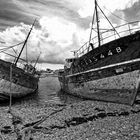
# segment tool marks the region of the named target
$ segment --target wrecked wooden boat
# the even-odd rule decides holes
[[[17,66],[18,61],[20,60],[24,61],[20,57],[25,46],[35,23],[36,22],[34,22],[26,38],[19,54],[18,57],[15,57],[15,56],[8,54],[16,58],[14,63],[8,62],[1,59],[0,60],[0,101],[4,101],[9,99],[11,95],[13,98],[17,98],[22,97],[28,94],[33,93],[38,89],[38,83],[39,79],[37,73],[36,74],[35,64],[34,66],[26,64],[25,66],[24,64],[24,68],[21,68]],[[7,54],[6,51],[5,53]]]
[[[99,24],[98,13],[99,9],[103,15],[107,18],[98,4],[96,0],[95,1],[95,9],[93,17],[91,30],[90,37],[89,41],[83,45],[80,49],[74,52],[75,56],[74,58],[70,58],[66,59],[66,63],[63,71],[61,70],[58,77],[61,85],[61,89],[67,93],[82,97],[83,98],[119,103],[133,105],[133,104],[138,93],[139,88],[140,76],[140,29],[140,22],[138,21],[128,23],[115,27],[111,23],[108,18],[107,20],[110,24],[112,28],[104,31],[101,31]],[[92,38],[92,30],[95,29],[93,24],[95,19],[96,15],[96,27],[97,36]]]

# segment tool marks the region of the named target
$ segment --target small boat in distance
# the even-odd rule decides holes
[[[133,105],[139,89],[140,75],[140,22],[138,21],[128,23],[115,27],[112,24],[106,16],[98,4],[96,0],[95,1],[95,10],[93,16],[90,37],[89,41],[83,45],[80,49],[74,52],[75,56],[74,58],[70,58],[66,59],[66,63],[63,71],[61,70],[59,74],[58,78],[60,82],[61,88],[64,92],[77,96],[88,99],[99,100],[103,101],[119,103]],[[112,28],[104,30],[100,28],[98,13],[99,10],[105,17]],[[98,35],[92,38],[92,33],[93,29]],[[96,20],[96,28],[93,28],[95,20]]]
[[[21,60],[23,61],[25,59],[21,59],[20,57],[25,46],[32,30],[35,23],[35,20],[24,42],[20,52],[17,58],[13,55],[9,54],[9,55],[14,57],[16,58],[14,63],[8,62],[1,59],[0,60],[0,101],[8,100],[10,98],[10,94],[11,94],[13,98],[17,98],[22,97],[28,94],[35,92],[38,88],[38,84],[39,78],[36,72],[36,70],[35,68],[36,62],[34,66],[26,64],[25,66],[24,64],[24,68],[21,68],[17,66],[18,61]],[[8,54],[9,53],[3,52],[6,54]]]

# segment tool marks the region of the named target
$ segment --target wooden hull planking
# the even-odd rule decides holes
[[[63,90],[68,93],[89,99],[99,100],[113,102],[119,103],[132,105],[133,104],[137,94],[138,88],[139,90],[140,74],[140,60],[138,59],[137,61],[133,61],[129,63],[125,63],[118,65],[116,63],[116,65],[95,69],[81,73],[73,75],[69,75],[61,77],[59,77],[60,84],[62,89]]]
[[[36,91],[38,87],[38,81],[39,79],[30,74],[25,72],[21,69],[13,65],[12,66],[12,80],[10,83],[10,71],[11,63],[1,60],[0,61],[0,100],[4,100],[9,99],[10,95],[10,93],[12,93],[12,97],[17,98],[22,97],[28,94],[32,93]]]

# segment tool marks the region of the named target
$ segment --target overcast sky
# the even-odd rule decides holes
[[[35,18],[38,20],[35,25],[34,29],[31,34],[27,44],[28,48],[29,60],[35,60],[41,51],[40,63],[63,64],[65,58],[72,56],[72,50],[78,49],[84,42],[88,41],[89,37],[90,27],[93,13],[94,9],[94,0],[0,0],[0,47],[10,46],[24,41]],[[114,25],[124,24],[124,21],[115,17],[111,15],[109,11],[122,18],[128,21],[140,20],[140,0],[98,0],[98,3],[102,9],[109,18]],[[0,57],[6,60],[10,58],[4,55],[0,55]],[[105,20],[100,19],[101,22]]]

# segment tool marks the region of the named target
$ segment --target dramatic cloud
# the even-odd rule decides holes
[[[126,20],[129,21],[140,20],[140,1],[139,1],[135,3],[134,4],[132,7],[129,7],[123,10],[124,14]]]
[[[89,40],[89,36],[92,17],[94,9],[94,0],[49,0],[14,0],[8,1],[4,0],[0,0],[0,40],[1,48],[10,46],[24,41],[30,29],[32,22],[36,17],[38,21],[35,26],[31,34],[27,44],[28,55],[28,59],[35,61],[41,52],[40,59],[39,63],[64,64],[64,59],[68,57],[72,57],[72,50],[76,50],[84,43]],[[128,21],[139,20],[140,18],[140,12],[139,8],[140,4],[140,0],[97,0],[100,6],[108,17],[109,17],[115,27],[116,26],[126,22],[120,19]],[[100,14],[100,26],[103,28],[109,28],[111,27],[105,19]],[[2,59],[11,60],[11,57],[4,54],[0,56]],[[15,47],[15,49],[19,54],[20,48],[21,50],[22,45]],[[26,58],[26,54],[25,49],[22,55],[23,58]],[[15,55],[11,49],[9,52]]]
[[[100,7],[105,7],[111,10],[112,12],[116,10],[121,10],[134,6],[132,5],[138,1],[140,0],[132,0],[134,1],[130,0],[98,0],[98,5],[102,6]],[[94,6],[94,2],[93,0],[89,0],[87,1],[82,1],[82,5],[83,4],[79,10],[78,12],[80,16],[84,18],[88,16],[92,16],[94,7],[96,6]]]
[[[29,59],[35,61],[40,52],[41,53],[40,60],[40,62],[57,63],[57,64],[62,63],[60,64],[64,63],[64,59],[68,56],[72,56],[72,52],[69,52],[80,47],[79,45],[79,41],[77,40],[81,40],[81,39],[85,41],[84,36],[84,30],[83,30],[78,27],[77,27],[75,23],[71,23],[66,20],[56,17],[49,18],[47,17],[42,17],[39,21],[38,26],[39,24],[40,28],[34,28],[31,34],[27,44],[28,48]],[[0,32],[0,40],[6,44],[2,44],[3,47],[10,46],[12,43],[12,45],[17,44],[24,41],[31,27],[22,23],[18,26],[16,26],[9,28],[2,32]],[[15,48],[18,53],[21,49],[22,45],[21,45]],[[24,50],[22,57],[26,58],[25,54],[27,53]],[[6,57],[7,60],[10,57]],[[83,34],[83,36],[79,35]],[[3,57],[2,54],[1,57]],[[11,49],[10,52],[12,51]]]

